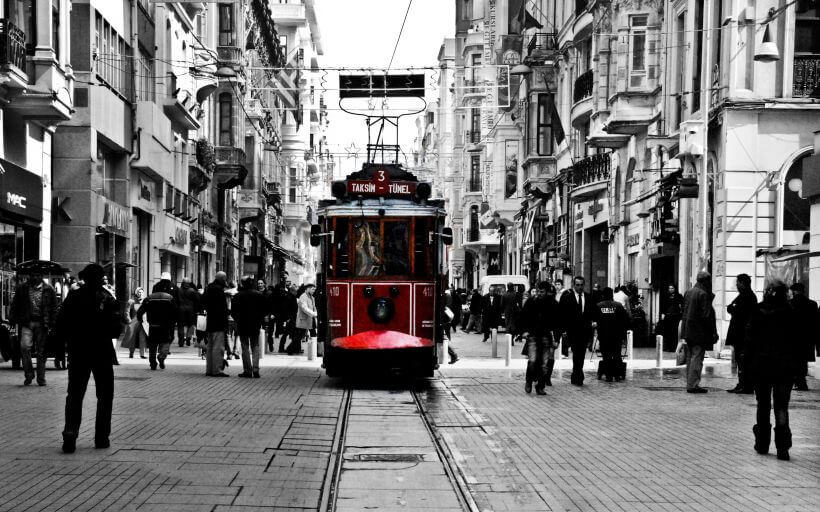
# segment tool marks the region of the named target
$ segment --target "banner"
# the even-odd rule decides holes
[[[505,198],[513,197],[517,193],[518,163],[518,142],[515,138],[510,140],[505,140]]]

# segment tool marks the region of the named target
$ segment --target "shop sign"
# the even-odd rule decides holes
[[[136,179],[136,200],[133,205],[146,210],[154,210],[155,206],[154,202],[155,196],[155,183],[152,181],[141,176]]]
[[[638,246],[640,243],[640,235],[638,234],[635,234],[627,236],[626,241],[627,247],[631,247]]]
[[[250,189],[242,189],[238,191],[237,198],[237,206],[240,208],[260,209],[262,207],[259,194],[256,190]]]
[[[0,172],[0,209],[41,222],[42,218],[43,185],[41,177],[3,159],[0,159],[2,172]]]
[[[174,241],[174,245],[185,246],[188,242],[189,234],[188,230],[178,226],[175,228]]]
[[[104,205],[104,211],[102,223],[106,225],[107,231],[122,236],[127,236],[130,220],[130,214],[126,208],[118,204],[105,200]]]
[[[206,232],[204,234],[204,242],[200,249],[203,252],[214,254],[216,253],[216,246],[217,244],[216,235]]]
[[[587,213],[595,220],[598,213],[602,212],[604,208],[602,204],[599,199],[596,199],[592,202],[591,202],[588,208]]]

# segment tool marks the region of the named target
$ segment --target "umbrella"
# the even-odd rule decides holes
[[[60,264],[56,262],[45,260],[30,260],[21,263],[15,266],[15,271],[24,274],[39,273],[45,275],[57,275],[69,272],[71,271]]]

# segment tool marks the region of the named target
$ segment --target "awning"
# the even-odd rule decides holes
[[[245,248],[244,248],[237,242],[231,237],[226,237],[223,239],[225,243],[243,252],[245,252]]]

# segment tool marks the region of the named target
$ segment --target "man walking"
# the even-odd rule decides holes
[[[584,291],[585,281],[584,276],[575,276],[573,280],[573,289],[563,293],[560,301],[561,311],[565,334],[564,339],[572,350],[573,366],[571,376],[571,384],[582,387],[584,378],[583,370],[586,348],[591,342],[593,335],[594,319],[593,306],[590,295]]]
[[[498,288],[491,288],[489,295],[484,300],[484,305],[482,313],[482,323],[484,336],[482,341],[486,342],[490,335],[491,329],[497,329],[501,322],[502,318],[502,303],[503,299]]]
[[[526,351],[528,359],[525,381],[525,392],[530,393],[534,382],[537,395],[545,395],[545,386],[551,386],[551,375],[554,365],[554,352],[555,346],[553,334],[558,316],[558,304],[550,292],[552,287],[547,281],[539,284],[535,297],[530,298],[524,305],[522,310],[520,331],[526,334]]]
[[[227,276],[224,271],[218,271],[216,275],[214,281],[207,286],[204,295],[204,301],[207,319],[206,326],[207,345],[206,375],[214,377],[228,377],[229,375],[223,372],[224,347],[228,328],[228,318],[229,312],[226,294]]]
[[[296,293],[297,289],[295,285],[291,285],[290,287],[285,289],[280,306],[280,310],[283,316],[283,328],[279,343],[278,352],[282,353],[286,352],[285,345],[289,335],[291,339],[291,345],[296,333],[296,328],[295,324],[298,309]]]
[[[138,309],[137,318],[141,324],[146,316],[149,326],[147,343],[149,350],[149,362],[151,370],[156,370],[158,364],[161,369],[165,369],[165,360],[168,354],[173,337],[174,325],[179,315],[177,306],[171,294],[170,281],[161,282],[154,286],[153,291]]]
[[[111,343],[111,338],[117,338],[122,328],[120,311],[117,302],[103,287],[104,270],[100,265],[90,264],[79,275],[84,282],[82,287],[69,293],[62,306],[58,321],[58,334],[67,340],[69,362],[68,380],[62,448],[64,453],[74,453],[81,422],[82,404],[90,376],[94,376],[97,400],[95,428],[95,447],[102,449],[110,447],[109,440],[114,390],[114,376],[113,371],[114,349]]]
[[[808,389],[806,378],[808,374],[808,362],[815,361],[815,353],[818,334],[818,306],[816,302],[806,297],[804,284],[799,282],[793,284],[790,288],[792,296],[790,304],[794,312],[796,340],[798,344],[797,363],[794,380],[794,390],[807,391]]]
[[[12,323],[18,326],[23,369],[24,373],[24,385],[30,385],[35,375],[31,354],[34,350],[37,363],[36,375],[38,385],[46,386],[45,371],[46,367],[45,348],[49,332],[54,326],[56,311],[56,294],[53,288],[44,281],[41,273],[34,271],[30,276],[28,281],[17,287],[15,294],[10,304],[9,319]]]
[[[481,317],[484,299],[478,289],[475,289],[472,294],[469,301],[469,319],[467,324],[464,329],[464,333],[469,333],[472,329],[476,334],[482,332]]]
[[[241,282],[241,290],[231,299],[231,315],[236,323],[240,339],[243,368],[243,372],[237,376],[244,378],[260,378],[259,369],[259,363],[261,347],[259,345],[259,334],[262,327],[267,310],[267,304],[264,296],[258,289],[254,289],[254,281],[252,277],[246,277]]]
[[[686,348],[686,365],[687,393],[707,393],[706,389],[700,387],[701,374],[706,350],[711,350],[717,338],[716,322],[714,309],[712,303],[714,296],[711,291],[711,276],[708,272],[702,271],[697,274],[696,283],[684,296],[684,302],[680,343]]]
[[[196,315],[200,308],[200,296],[193,284],[191,279],[186,277],[182,281],[179,291],[179,302],[178,307],[179,311],[178,326],[177,334],[179,347],[190,346],[192,338],[196,335]]]
[[[502,304],[504,315],[504,323],[506,332],[514,337],[517,332],[517,322],[521,307],[521,299],[515,289],[515,285],[511,282],[507,284],[507,290],[503,297]]]
[[[747,328],[752,315],[757,307],[757,298],[751,288],[751,277],[744,273],[737,275],[735,284],[739,295],[727,306],[727,311],[731,316],[726,338],[726,345],[733,347],[732,354],[733,360],[737,367],[738,375],[738,382],[734,388],[726,391],[733,393],[750,394],[754,392],[748,369],[748,361],[745,355],[746,345]]]
[[[602,367],[599,371],[598,378],[605,377],[607,382],[612,382],[613,378],[619,382],[622,376],[619,370],[621,359],[621,350],[629,325],[629,316],[622,304],[613,299],[613,290],[606,286],[600,293],[602,300],[595,305],[595,318],[602,357]]]

